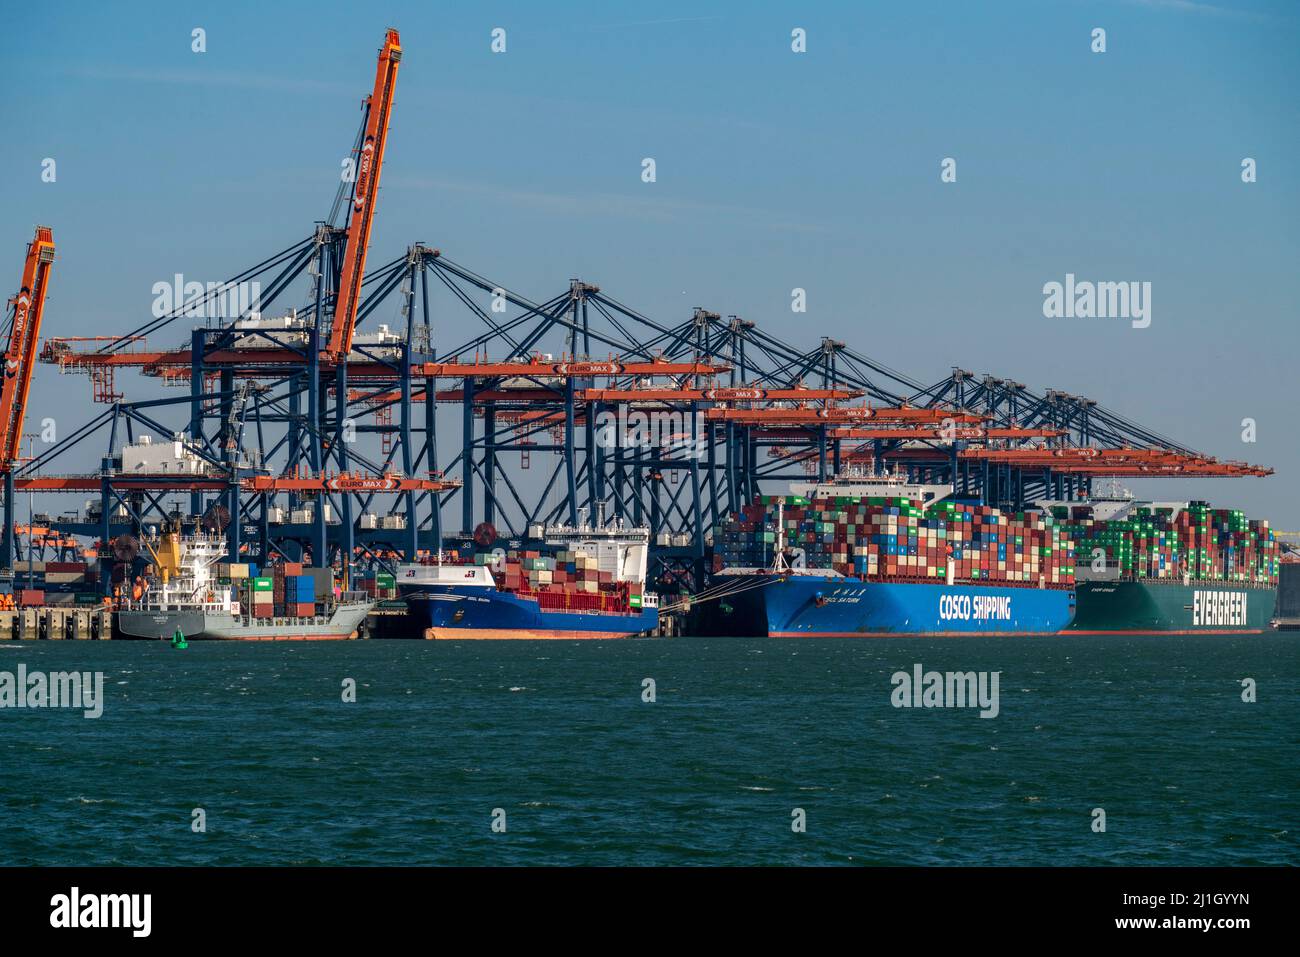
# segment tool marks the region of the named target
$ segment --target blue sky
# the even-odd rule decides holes
[[[9,138],[0,156],[0,282],[16,286],[23,247],[36,223],[52,224],[60,254],[44,328],[47,336],[123,332],[148,318],[152,284],[173,275],[217,281],[303,237],[328,212],[385,26],[401,29],[404,51],[371,261],[386,262],[416,240],[539,300],[580,276],[650,316],[676,323],[698,305],[743,316],[801,345],[828,334],[927,383],[958,366],[1089,396],[1189,446],[1276,467],[1271,479],[1134,484],[1140,495],[1204,497],[1300,529],[1300,444],[1295,439],[1296,265],[1300,260],[1300,5],[1239,0],[1045,0],[980,3],[491,3],[63,4],[11,8],[0,41],[0,115]],[[1087,279],[1151,281],[1153,324],[1142,331],[1115,320],[1046,320],[1041,286],[1070,272]],[[34,389],[35,415],[55,414],[65,432],[90,414],[88,382],[40,367]],[[808,315],[790,313],[790,289],[808,289]],[[958,183],[940,184],[939,162],[957,159]],[[790,52],[790,29],[808,30],[808,53]],[[507,29],[507,54],[490,53],[491,28]],[[1258,183],[1241,183],[1241,158],[1257,159]],[[1107,53],[1090,52],[1092,28],[1107,29]],[[57,159],[57,183],[40,182],[42,158]],[[207,30],[207,53],[191,53],[191,29]],[[640,182],[644,156],[656,158],[657,183]],[[1257,420],[1258,442],[1241,443],[1241,420]]]

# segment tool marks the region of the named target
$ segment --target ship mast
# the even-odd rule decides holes
[[[776,572],[784,572],[789,570],[785,559],[784,511],[784,501],[778,501],[777,508],[777,525],[775,543],[775,552],[772,570]]]

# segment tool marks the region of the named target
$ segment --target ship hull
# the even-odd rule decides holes
[[[1075,608],[1072,590],[1052,589],[878,581],[793,575],[787,577],[773,576],[770,584],[750,588],[750,581],[736,586],[747,589],[723,600],[731,611],[714,610],[703,614],[707,633],[795,638],[810,637],[875,637],[922,636],[945,637],[992,636],[1053,636],[1069,626]],[[735,576],[720,575],[715,583]]]
[[[202,632],[204,628],[205,615],[198,611],[169,611],[119,610],[113,614],[112,637],[116,640],[128,640],[133,639],[152,640],[171,639],[178,630],[188,639]]]
[[[1276,601],[1276,589],[1271,587],[1242,587],[1223,582],[1188,583],[1161,581],[1079,581],[1077,585],[1077,613],[1070,632],[1077,634],[1178,635],[1193,634],[1260,634],[1270,629]]]
[[[113,637],[117,639],[141,639],[148,640],[171,639],[178,629],[187,640],[290,641],[348,640],[355,637],[371,606],[367,603],[351,603],[337,606],[331,614],[304,618],[286,617],[245,621],[229,614],[187,610],[152,611],[146,610],[120,610],[114,615]]]
[[[449,585],[407,587],[401,589],[416,636],[431,639],[611,639],[632,637],[653,631],[658,623],[657,609],[646,609],[628,614],[541,610],[536,601],[507,592],[490,589]]]

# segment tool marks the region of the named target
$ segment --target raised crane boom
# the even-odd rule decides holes
[[[351,348],[380,178],[393,101],[397,71],[402,53],[398,31],[390,28],[380,49],[374,91],[367,101],[367,119],[357,163],[352,204],[338,293],[329,341],[325,351],[335,359],[345,358]]]
[[[33,240],[28,246],[19,292],[8,302],[12,310],[3,373],[3,383],[0,387],[0,421],[3,425],[3,432],[0,436],[0,472],[11,471],[20,456],[23,426],[33,369],[37,358],[37,347],[51,266],[54,260],[55,248],[50,227],[38,226]]]

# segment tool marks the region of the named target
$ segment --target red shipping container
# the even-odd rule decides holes
[[[45,600],[45,595],[43,590],[35,589],[20,589],[18,595],[18,602],[21,607],[33,607],[42,605]]]

